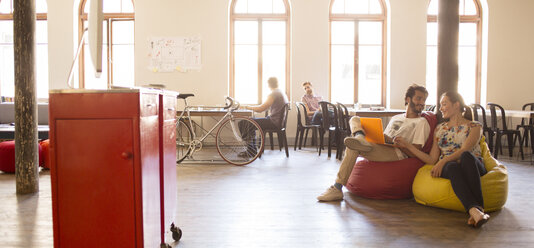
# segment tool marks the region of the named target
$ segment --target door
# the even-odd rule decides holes
[[[56,120],[57,188],[58,203],[59,243],[60,247],[136,247],[135,233],[134,172],[133,139],[133,128],[132,119],[98,119],[64,120]]]

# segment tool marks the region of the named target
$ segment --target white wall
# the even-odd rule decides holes
[[[193,104],[222,104],[224,95],[228,95],[228,0],[136,0],[135,47],[135,85],[145,85],[151,83],[163,83],[170,89],[185,93],[196,93]],[[489,10],[488,92],[487,100],[502,104],[505,108],[519,109],[523,103],[534,101],[532,94],[534,90],[534,29],[526,27],[534,23],[534,17],[530,13],[534,8],[534,1],[526,0],[488,0]],[[330,0],[291,0],[291,12],[291,85],[292,91],[290,95],[292,102],[299,101],[303,93],[301,86],[302,81],[313,81],[317,93],[327,98],[329,77],[329,38],[328,11]],[[426,35],[426,0],[389,0],[389,54],[388,85],[390,97],[388,104],[393,108],[404,108],[403,94],[406,88],[412,83],[425,83]],[[77,7],[72,0],[57,0],[48,2],[49,16],[49,42],[50,80],[51,88],[66,88],[66,78],[71,64],[74,51],[73,30],[76,26],[74,12]],[[202,70],[198,72],[188,72],[154,73],[148,69],[148,38],[156,36],[193,36],[198,34],[202,39]],[[291,111],[288,127],[295,126],[295,111]],[[295,131],[291,127],[287,134],[292,137]]]
[[[534,102],[534,27],[534,15],[531,14],[534,9],[534,1],[528,0],[488,0],[489,10],[489,30],[488,34],[489,38],[488,47],[488,88],[487,101],[497,103],[507,109],[521,109],[522,105],[528,102]]]

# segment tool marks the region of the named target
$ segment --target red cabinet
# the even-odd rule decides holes
[[[162,91],[159,97],[160,113],[159,125],[160,135],[160,188],[161,198],[160,202],[161,210],[161,239],[162,243],[165,243],[165,238],[170,231],[169,227],[174,224],[177,205],[177,186],[176,163],[176,108],[175,110],[177,93],[174,92]],[[181,237],[181,229],[179,235]]]
[[[73,90],[51,91],[49,100],[50,112],[50,145],[54,235],[54,247],[158,247],[163,240],[162,225],[173,221],[165,218],[165,208],[176,203],[176,181],[175,160],[170,164],[176,145],[169,140],[174,138],[174,128],[170,128],[174,120],[166,119],[162,116],[169,107],[160,109],[161,100],[166,98],[159,91],[140,89],[123,89],[119,90]],[[165,189],[163,181],[174,183],[173,189]]]

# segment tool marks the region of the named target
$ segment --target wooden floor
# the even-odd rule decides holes
[[[331,203],[320,203],[314,198],[333,183],[339,164],[334,158],[327,158],[326,153],[319,157],[312,149],[295,152],[291,150],[289,159],[280,151],[267,151],[261,159],[247,166],[189,164],[178,166],[179,187],[177,224],[183,231],[182,241],[170,244],[174,247],[441,247],[532,247],[534,240],[534,165],[512,159],[503,158],[509,170],[509,197],[504,209],[491,214],[490,222],[478,230],[466,226],[467,214],[422,206],[411,200],[371,200],[355,196],[346,192],[344,201]],[[15,193],[15,175],[0,173],[0,247],[53,247],[51,207],[50,178],[48,170],[40,175],[40,194],[19,197]]]

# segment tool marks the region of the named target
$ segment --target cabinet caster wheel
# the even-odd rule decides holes
[[[179,241],[181,239],[182,235],[182,230],[174,225],[174,223],[172,223],[170,229],[171,233],[172,231],[172,236],[175,241]]]

